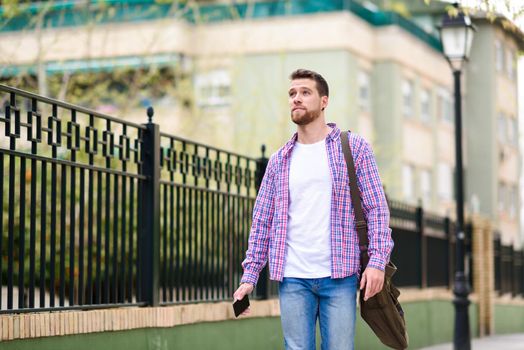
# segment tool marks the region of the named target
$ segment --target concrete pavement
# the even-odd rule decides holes
[[[482,338],[478,338],[472,339],[472,350],[524,350],[524,333],[519,334],[501,335],[495,335],[487,337]],[[452,350],[453,348],[451,343],[447,343],[449,344],[444,344],[426,347],[419,350]]]

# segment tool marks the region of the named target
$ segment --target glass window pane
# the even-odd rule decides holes
[[[495,43],[495,63],[497,71],[503,71],[504,65],[504,50],[503,50],[501,42],[498,40],[496,40]]]
[[[451,167],[449,164],[441,162],[438,166],[438,189],[439,197],[443,200],[450,200],[452,196],[452,172]]]
[[[502,113],[500,113],[498,119],[498,136],[499,142],[503,144],[506,143],[506,137],[507,131],[506,122],[506,118],[504,114]]]
[[[428,170],[423,170],[421,173],[420,183],[422,198],[423,203],[424,207],[428,207],[430,205],[431,201],[432,190],[431,181],[431,172]]]
[[[197,103],[200,107],[223,106],[230,103],[231,95],[230,86],[231,88],[231,79],[229,71],[225,69],[216,69],[199,73],[195,77],[195,87],[197,95]]]
[[[431,120],[431,113],[430,94],[428,90],[424,88],[421,92],[421,120],[424,122],[429,123]]]
[[[359,93],[358,99],[360,108],[366,111],[370,111],[370,78],[368,73],[364,71],[360,71],[358,75],[358,79]]]
[[[402,84],[403,107],[403,112],[404,116],[408,117],[412,117],[413,113],[413,82],[409,80],[404,80]]]
[[[409,165],[403,165],[402,171],[403,191],[403,195],[406,200],[412,200],[414,197],[414,184],[413,186],[414,180],[414,171],[413,166]]]

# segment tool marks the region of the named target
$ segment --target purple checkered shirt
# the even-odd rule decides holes
[[[254,206],[252,223],[246,257],[242,264],[244,272],[241,282],[256,285],[260,272],[269,258],[269,270],[271,280],[283,281],[286,253],[286,239],[289,203],[289,171],[292,148],[297,140],[296,132],[291,140],[271,156]],[[360,272],[360,254],[358,234],[356,230],[354,212],[351,201],[347,169],[340,142],[340,131],[335,124],[328,123],[333,129],[326,138],[326,145],[330,170],[332,178],[331,223],[331,278],[343,278]],[[389,259],[393,246],[389,224],[389,210],[383,190],[375,159],[370,145],[360,136],[350,133],[349,140],[356,169],[358,185],[361,195],[364,214],[368,223],[369,253],[370,258],[368,266],[383,270]]]

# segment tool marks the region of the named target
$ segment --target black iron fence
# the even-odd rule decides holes
[[[116,119],[93,111],[0,85],[0,99],[5,113],[0,118],[0,198],[0,249],[2,256],[0,263],[0,310],[4,312],[38,309],[70,308],[75,306],[88,307],[94,305],[138,305],[145,304],[140,292],[139,278],[140,274],[137,244],[140,232],[141,188],[148,175],[144,171],[143,139],[148,129],[144,126]]]
[[[149,123],[140,125],[117,119],[94,111],[5,86],[0,85],[0,99],[5,113],[0,118],[0,249],[0,312],[21,312],[29,310],[88,308],[134,305],[153,305],[205,300],[228,300],[238,284],[241,274],[240,263],[247,247],[251,212],[257,187],[267,162],[265,158],[258,160],[161,133],[158,126],[152,123],[153,109],[148,110]]]
[[[94,111],[5,86],[0,85],[0,99],[4,112],[0,117],[0,288],[0,313],[79,308],[101,308],[136,305],[163,305],[187,302],[228,300],[238,285],[242,273],[240,264],[246,250],[254,199],[267,163],[263,148],[261,159],[255,159],[163,133],[152,121],[153,109],[148,110],[149,122],[141,125],[114,118]],[[448,218],[432,215],[419,208],[390,200],[391,222],[395,244],[392,259],[400,269],[395,278],[399,286],[427,287],[452,285],[454,264],[454,225]],[[502,245],[495,240],[495,266],[496,288],[502,293],[524,294],[523,253]],[[264,268],[254,297],[263,298],[277,295],[276,283],[269,282]],[[471,271],[471,226],[467,226],[466,267]]]
[[[159,254],[160,258],[160,268],[155,270],[160,273],[161,294],[160,299],[162,304],[176,303],[187,301],[220,300],[230,299],[239,284],[242,273],[240,264],[245,254],[251,221],[251,215],[257,188],[264,173],[266,161],[264,157],[258,160],[169,135],[160,133],[160,172],[159,176],[160,212],[154,216],[160,218]]]
[[[524,295],[524,252],[520,250],[515,250],[511,245],[503,245],[499,233],[496,233],[494,241],[494,265],[495,289],[500,295],[509,293],[514,296],[519,295]]]
[[[455,251],[454,223],[448,217],[441,217],[424,211],[422,206],[413,206],[390,200],[391,222],[392,234],[395,244],[391,259],[398,266],[398,271],[394,278],[397,286],[422,288],[431,287],[451,287],[453,283]],[[471,235],[472,231],[471,225],[466,225],[465,252],[465,264],[467,271],[472,271]],[[472,274],[469,274],[470,280],[470,285],[473,285]]]

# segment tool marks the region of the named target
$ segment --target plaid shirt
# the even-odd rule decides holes
[[[269,270],[271,280],[283,281],[286,253],[286,239],[289,203],[289,173],[291,153],[298,136],[295,132],[291,140],[271,156],[254,206],[252,222],[246,259],[242,263],[244,272],[241,282],[256,284],[260,273],[269,257]],[[331,223],[331,278],[343,278],[360,272],[360,254],[358,234],[356,230],[354,213],[351,201],[347,169],[340,142],[340,129],[330,123],[332,130],[326,139],[326,145],[330,170],[332,178]],[[389,210],[372,150],[369,144],[360,136],[350,133],[349,140],[354,160],[364,213],[368,224],[369,245],[368,250],[370,259],[367,266],[383,270],[389,259],[393,246],[389,224]]]

